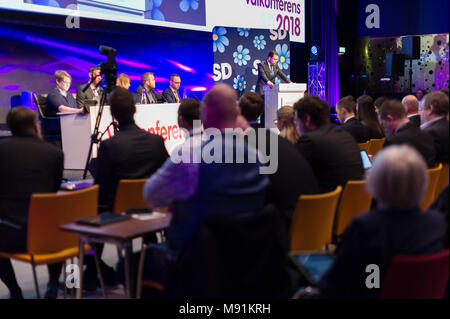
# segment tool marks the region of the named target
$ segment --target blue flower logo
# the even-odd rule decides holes
[[[192,8],[194,11],[198,9],[199,5],[198,0],[182,0],[179,5],[180,9],[184,12],[186,12],[190,9],[188,8]]]
[[[229,41],[228,39],[225,35],[227,32],[225,28],[224,27],[220,27],[218,28],[214,28],[212,33],[213,41],[213,51],[215,52],[218,50],[222,54],[225,50],[225,46],[229,46]]]
[[[244,90],[246,86],[246,82],[242,76],[238,75],[238,76],[234,78],[234,86],[233,84],[234,89],[241,91],[243,91]]]
[[[160,9],[158,9],[162,4],[162,0],[149,0],[149,10],[151,10],[151,19],[154,20],[165,21],[165,19],[164,15]]]
[[[249,35],[250,28],[237,28],[237,32],[238,31],[240,36],[243,36],[248,37]]]
[[[274,50],[278,53],[279,57],[278,65],[280,68],[281,69],[288,69],[288,68],[290,64],[290,52],[288,49],[288,48],[287,44],[283,44],[283,46],[282,47],[279,43]]]
[[[265,48],[266,42],[263,35],[259,35],[261,36],[255,36],[255,39],[253,41],[255,47],[259,50],[261,50]]]
[[[251,58],[249,54],[249,50],[247,48],[243,48],[243,45],[239,45],[237,48],[237,51],[233,53],[234,61],[236,63],[240,65],[238,66],[247,65],[247,60],[248,62]]]
[[[274,81],[274,84],[280,84],[281,82],[281,80],[277,77],[279,76],[277,76]],[[287,76],[290,80],[290,75],[288,75]]]

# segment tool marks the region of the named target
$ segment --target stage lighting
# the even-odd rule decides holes
[[[346,53],[346,48],[345,47],[341,47],[340,45],[338,53],[340,55],[342,55]]]
[[[320,48],[318,46],[314,45],[313,45],[310,50],[310,60],[311,62],[315,62],[319,60],[320,52]]]

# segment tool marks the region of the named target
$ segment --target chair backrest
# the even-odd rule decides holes
[[[394,257],[381,284],[381,299],[443,299],[445,290],[448,283],[449,273],[449,249],[435,254],[423,256],[398,256]]]
[[[168,288],[170,298],[287,298],[289,294],[285,290],[290,282],[286,276],[287,234],[279,211],[272,205],[267,205],[262,212],[224,216],[209,216],[199,221],[198,225],[192,238],[181,252],[171,271]]]
[[[143,198],[143,187],[147,179],[124,179],[120,180],[117,188],[113,210],[114,213],[121,213],[128,209],[135,208],[147,208],[149,207],[147,203]]]
[[[438,166],[434,168],[428,169],[429,177],[429,183],[427,188],[423,199],[420,205],[421,210],[426,210],[433,202],[435,200],[436,188],[439,178],[440,173],[442,169],[442,164],[439,164]]]
[[[321,250],[327,244],[331,243],[332,239],[333,227],[338,200],[342,190],[342,186],[338,186],[334,191],[327,193],[315,195],[301,195],[298,200],[291,223],[290,230],[290,251],[303,250]]]
[[[370,209],[372,199],[371,195],[367,192],[366,187],[366,183],[365,179],[360,181],[348,181],[344,188],[341,198],[338,205],[334,226],[334,236],[337,237],[342,235],[348,226],[355,217],[362,213],[369,211]]]
[[[78,218],[93,216],[97,215],[98,195],[98,186],[95,185],[91,187],[77,191],[63,193],[33,194],[30,200],[27,238],[27,252],[30,254],[43,254],[56,252],[65,249],[78,246],[78,237],[74,234],[62,231],[58,228],[62,225],[74,222]]]
[[[39,112],[39,114],[40,118],[44,118],[45,119],[47,114],[46,113],[46,102],[47,94],[41,94],[37,95],[34,91],[33,94],[33,101],[36,105]]]
[[[435,194],[435,198],[437,198],[443,190],[449,183],[449,163],[442,163],[442,169],[440,173],[436,188]]]
[[[364,143],[358,143],[358,146],[360,150],[366,150],[366,152],[368,151],[369,147],[370,141],[368,141]]]
[[[372,139],[369,141],[369,145],[367,153],[370,155],[374,155],[374,156],[382,149],[385,139],[386,138],[382,138],[380,139]]]

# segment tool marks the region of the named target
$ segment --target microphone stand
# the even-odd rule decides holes
[[[105,103],[106,103],[107,94],[111,92],[112,92],[113,87],[108,83],[102,93],[99,109],[97,115],[93,133],[91,136],[91,140],[90,144],[87,158],[83,175],[83,179],[86,179],[87,174],[88,170],[89,164],[91,157],[94,144],[96,145],[100,142],[102,137],[104,133],[100,136],[99,137],[100,132],[99,129],[103,112]],[[109,129],[109,126],[113,124],[111,123],[108,127]]]

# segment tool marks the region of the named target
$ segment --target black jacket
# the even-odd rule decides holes
[[[258,78],[257,80],[255,92],[260,95],[264,95],[264,93],[263,86],[267,84],[268,80],[274,83],[276,76],[278,76],[284,81],[287,83],[291,82],[287,76],[283,73],[277,65],[274,66],[274,73],[272,74],[270,70],[269,65],[267,61],[264,61],[259,64],[258,65]]]
[[[0,141],[0,218],[10,221],[23,227],[25,232],[28,220],[28,209],[30,198],[33,193],[45,193],[56,192],[60,187],[63,171],[64,160],[62,151],[35,136],[23,137],[14,136]]]
[[[102,142],[99,151],[95,170],[93,174],[95,178],[95,183],[100,186],[99,195],[99,204],[109,209],[112,209],[116,193],[117,185],[120,179],[133,179],[146,178],[153,174],[164,162],[168,157],[163,138],[160,136],[149,133],[141,129],[132,122],[124,124],[120,124],[118,133],[109,139]]]
[[[364,143],[369,140],[369,135],[366,127],[359,121],[354,117],[346,121],[341,127],[351,134],[357,142],[358,143]]]
[[[176,97],[175,96],[171,88],[169,87],[168,86],[162,94],[163,102],[172,103],[177,103]],[[178,95],[181,102],[181,97],[178,91]]]
[[[392,135],[386,138],[383,148],[392,145],[397,145],[406,144],[416,149],[423,157],[429,168],[435,167],[436,161],[436,154],[432,138],[428,134],[424,132],[419,128],[415,126],[410,122],[401,127]]]
[[[427,127],[423,130],[427,133],[432,137],[435,146],[436,154],[436,162],[440,162],[447,163],[449,162],[449,123],[446,118],[441,118],[443,119],[438,120]]]
[[[153,89],[149,90],[146,91],[146,101],[141,101],[142,99],[142,95],[144,88],[141,84],[133,94],[134,98],[136,104],[145,104],[162,103],[161,95],[158,96]]]
[[[421,118],[419,114],[418,114],[408,117],[411,123],[415,125],[416,127],[420,127],[421,123]]]
[[[368,264],[378,265],[380,270],[380,283],[382,288],[383,278],[393,257],[399,255],[418,255],[436,253],[445,249],[444,237],[446,230],[446,225],[443,215],[430,210],[425,213],[416,208],[403,211],[393,209],[375,210],[357,217],[344,233],[343,238],[336,251],[336,259],[332,267],[324,276],[319,285],[324,298],[379,298],[382,289],[368,289],[365,284],[368,274],[365,270]]]
[[[359,149],[355,140],[347,131],[332,124],[325,124],[314,131],[306,134],[301,137],[297,144],[298,149],[309,163],[316,177],[322,192],[328,192],[335,189],[339,185],[344,185],[349,180],[362,180],[364,173]]]

